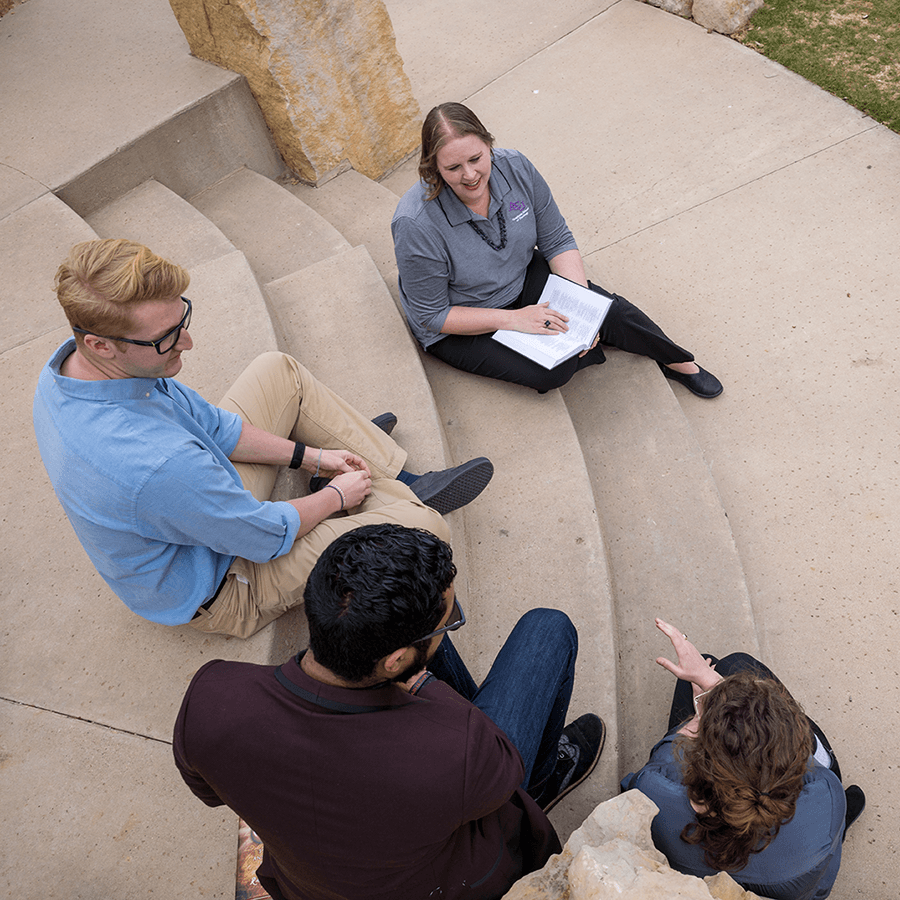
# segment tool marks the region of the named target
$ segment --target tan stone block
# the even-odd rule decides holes
[[[245,75],[286,164],[308,183],[319,183],[349,165],[372,179],[380,177],[412,151],[419,143],[419,111],[396,48],[392,23],[381,0],[233,0],[228,4],[213,0],[169,0],[194,55]]]
[[[748,23],[753,13],[763,5],[763,0],[694,0],[692,9],[694,21],[710,30],[729,35],[735,32]]]
[[[574,832],[561,853],[551,858],[542,870],[527,876],[514,885],[504,900],[712,900],[760,900],[755,895],[742,889],[724,872],[703,880],[670,869],[664,855],[653,846],[650,825],[659,808],[640,791],[632,790],[599,804],[581,827]]]

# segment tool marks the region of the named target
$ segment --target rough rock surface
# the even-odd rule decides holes
[[[747,24],[752,16],[763,4],[764,0],[693,0],[693,9],[692,13],[694,21],[710,30],[728,35],[732,34]]]
[[[684,875],[669,868],[664,856],[653,846],[650,825],[659,808],[640,791],[632,790],[600,804],[579,829],[574,832],[560,854],[551,858],[543,869],[523,878],[511,888],[504,900],[712,900],[759,900],[755,894],[745,891],[724,872],[705,879]]]
[[[349,165],[375,180],[410,153],[419,144],[419,110],[396,48],[393,27],[382,0],[229,0],[169,0],[194,55],[246,76],[286,164],[306,182],[320,183]]]
[[[650,5],[658,7],[666,11],[680,16],[686,18],[692,18],[692,8],[694,0],[644,0]]]

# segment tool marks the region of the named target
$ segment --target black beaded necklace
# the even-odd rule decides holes
[[[492,241],[480,228],[476,222],[470,219],[466,221],[484,241],[493,249],[498,252],[504,249],[507,244],[507,231],[505,218],[501,207],[498,211],[498,217],[501,238],[499,246]]]

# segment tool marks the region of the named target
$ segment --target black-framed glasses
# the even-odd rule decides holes
[[[421,638],[417,642],[424,641],[447,632],[457,630],[466,623],[466,618],[458,599],[454,596],[452,609],[445,625]]]
[[[189,299],[183,296],[179,298],[186,304],[186,310],[180,322],[171,330],[155,341],[147,341],[99,335],[92,331],[88,331],[76,326],[72,326],[73,331],[81,334],[92,335],[108,340],[128,343],[141,346],[152,346],[160,356],[167,353],[173,349],[179,340],[182,329],[188,329],[190,324],[192,312],[192,305]]]

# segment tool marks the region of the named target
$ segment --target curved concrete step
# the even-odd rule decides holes
[[[261,283],[269,283],[350,247],[347,241],[320,216],[275,182],[247,168],[241,168],[202,192],[190,198],[190,202],[225,233],[246,255]]]
[[[417,350],[366,248],[359,246],[266,285],[270,308],[281,345],[330,387],[370,417],[389,410],[397,413],[398,423],[393,436],[409,452],[406,469],[420,474],[466,460],[448,453],[440,419]],[[491,485],[471,506],[454,512],[447,517],[453,531],[454,558],[459,570],[457,582],[462,593],[466,590],[468,571],[465,534],[469,517],[493,489]],[[287,480],[295,473],[285,473]],[[294,479],[305,482],[304,476]]]
[[[2,251],[2,266],[0,280],[3,302],[0,306],[0,324],[2,328],[0,351],[4,352],[61,326],[67,322],[53,292],[55,271],[74,243],[95,238],[95,234],[85,222],[51,193],[46,192],[0,219],[0,247]],[[22,373],[22,378],[31,379],[32,388],[36,373]]]
[[[150,179],[86,216],[86,220],[101,237],[126,238],[143,244],[159,255],[188,269],[233,252],[236,248],[219,229],[189,203],[154,179]]]
[[[243,368],[260,353],[276,348],[276,341],[263,295],[246,259],[214,224],[178,195],[156,181],[148,181],[88,217],[99,235],[105,237],[124,237],[143,243],[155,252],[187,268],[191,276],[189,292],[194,308],[191,326],[194,348],[185,358],[185,366],[179,378],[213,402],[217,402]]]
[[[550,816],[562,833],[578,827],[596,804],[618,792],[615,623],[606,553],[582,452],[563,399],[557,390],[542,396],[520,387],[463,373],[424,353],[425,369],[455,459],[485,454],[495,463],[495,476],[489,489],[467,512],[465,538],[473,605],[479,610],[471,628],[460,631],[458,642],[477,680],[483,677],[507,634],[520,616],[530,608],[542,606],[566,610],[578,628],[581,646],[569,718],[595,711],[608,725],[607,743],[595,777],[559,804]]]
[[[397,290],[397,272],[390,226],[391,220],[399,198],[390,190],[355,171],[350,170],[318,187],[299,184],[285,186],[289,191],[317,212],[340,232],[354,246],[364,244],[399,308],[399,296]]]
[[[561,390],[586,459],[597,503],[611,568],[619,658],[618,685],[621,775],[645,764],[648,750],[659,737],[659,723],[667,721],[673,678],[653,661],[662,654],[673,658],[671,644],[654,625],[656,615],[683,629],[701,650],[726,647],[758,654],[758,640],[744,573],[722,503],[705,459],[673,390],[653,361],[619,351],[610,351],[607,363],[583,371]]]

